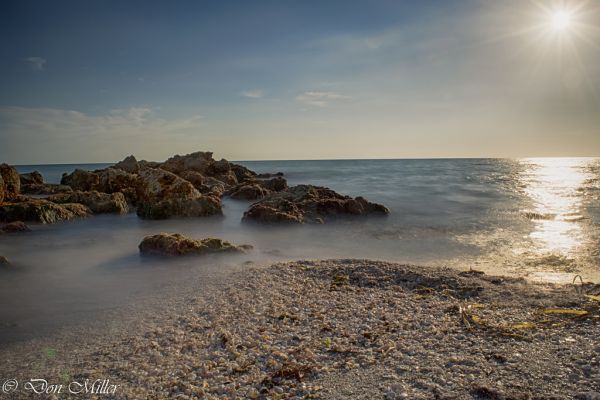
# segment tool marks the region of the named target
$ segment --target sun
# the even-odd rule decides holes
[[[554,31],[561,32],[568,30],[572,24],[572,13],[567,10],[555,10],[551,15],[551,26]]]

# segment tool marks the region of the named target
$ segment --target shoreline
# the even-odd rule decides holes
[[[596,311],[599,304],[576,292],[571,285],[529,283],[520,278],[497,277],[445,268],[415,266],[356,259],[287,262],[229,273],[221,283],[202,293],[193,290],[197,283],[165,300],[162,314],[148,319],[149,308],[118,327],[98,331],[79,342],[82,326],[65,336],[24,343],[0,350],[3,359],[8,361],[2,374],[26,381],[36,374],[56,383],[64,380],[105,379],[119,386],[113,398],[165,397],[192,398],[367,398],[524,398],[539,396],[582,398],[600,391],[600,349],[596,334],[599,320]],[[586,319],[563,314],[544,314],[543,309],[590,310]]]

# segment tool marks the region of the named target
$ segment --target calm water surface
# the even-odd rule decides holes
[[[142,221],[133,213],[124,216],[106,215],[59,224],[34,226],[32,234],[0,236],[0,252],[17,265],[12,271],[0,271],[0,344],[50,332],[69,321],[87,318],[102,310],[116,308],[156,291],[161,287],[219,275],[245,264],[298,259],[334,258],[368,258],[463,268],[473,267],[495,273],[525,276],[532,280],[569,281],[578,273],[588,280],[600,281],[600,159],[594,158],[511,159],[286,161],[241,162],[257,172],[284,172],[290,184],[308,183],[330,187],[334,190],[385,204],[393,212],[388,217],[337,221],[326,225],[291,227],[261,227],[241,223],[241,216],[250,203],[224,199],[224,217],[158,221]],[[144,236],[164,231],[178,232],[195,237],[217,236],[237,243],[247,243],[255,246],[253,253],[240,257],[199,258],[168,261],[140,259],[136,246]],[[58,182],[62,173],[78,167],[88,169],[102,168],[109,164],[81,165],[19,166],[19,172],[40,171],[48,182]]]

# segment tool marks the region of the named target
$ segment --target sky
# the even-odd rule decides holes
[[[0,162],[19,164],[113,162],[133,153],[138,159],[163,160],[173,155],[208,149],[229,160],[481,157],[600,156],[600,1],[489,0],[249,1],[139,1],[117,0],[62,1],[3,0],[0,4]]]

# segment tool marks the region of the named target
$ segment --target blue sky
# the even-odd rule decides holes
[[[274,159],[597,155],[600,148],[600,45],[597,24],[600,14],[594,2],[544,2],[467,0],[445,1],[63,1],[3,1],[0,16],[0,160],[13,163],[112,162],[132,153],[146,159],[163,159],[174,153],[210,150],[228,159]],[[547,11],[559,7],[576,9],[572,32],[546,33]]]

